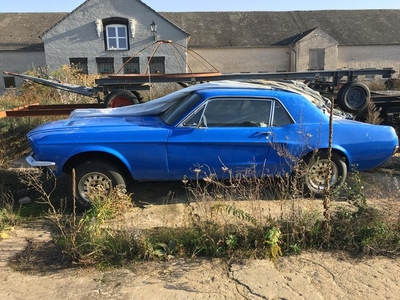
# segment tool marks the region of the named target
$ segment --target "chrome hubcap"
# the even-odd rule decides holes
[[[97,172],[91,172],[82,177],[78,184],[78,191],[81,197],[88,201],[90,201],[89,200],[87,195],[94,189],[98,187],[102,187],[107,194],[109,193],[112,188],[112,183],[110,179],[105,175],[101,173]]]
[[[326,187],[326,181],[329,175],[329,159],[320,159],[314,163],[309,167],[308,174],[308,181],[311,187],[316,190],[324,190]],[[330,186],[336,182],[338,178],[338,170],[335,164],[331,163],[331,173],[332,171],[331,178],[329,184]]]

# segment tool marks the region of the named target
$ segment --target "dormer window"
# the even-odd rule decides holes
[[[106,26],[106,29],[107,50],[128,50],[128,35],[127,26],[122,24],[110,24]]]

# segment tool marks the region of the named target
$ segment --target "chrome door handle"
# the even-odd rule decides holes
[[[268,139],[269,139],[269,138],[272,134],[272,132],[270,131],[266,131],[264,132],[259,132],[263,135],[265,135],[265,138]]]

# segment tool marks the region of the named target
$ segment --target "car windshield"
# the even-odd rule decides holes
[[[200,94],[195,93],[191,93],[183,97],[165,111],[160,115],[161,119],[168,125],[172,125],[182,118],[186,113],[198,103],[201,98]]]

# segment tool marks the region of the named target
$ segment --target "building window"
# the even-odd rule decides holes
[[[138,74],[140,73],[139,58],[137,57],[123,57],[123,66],[124,74]]]
[[[150,74],[165,74],[165,57],[149,57],[149,62]]]
[[[100,74],[113,74],[114,72],[114,58],[110,57],[97,57],[96,60],[98,72]]]
[[[324,70],[325,56],[325,49],[309,49],[309,66],[308,70],[310,71],[317,70]]]
[[[122,24],[111,24],[106,26],[107,51],[108,50],[128,50],[128,41],[127,30],[127,26]]]
[[[80,73],[84,74],[88,74],[88,65],[87,58],[69,58],[71,67],[76,69],[79,70]]]
[[[15,88],[16,86],[15,77],[4,77],[4,82],[5,88]]]

